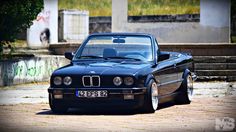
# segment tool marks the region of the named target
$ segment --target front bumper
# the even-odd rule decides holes
[[[197,79],[197,75],[196,74],[192,72],[191,74],[193,81],[196,81]]]
[[[143,106],[144,102],[145,95],[148,89],[144,88],[80,88],[82,89],[74,88],[50,88],[48,89],[49,95],[52,99],[54,104],[62,104],[72,108],[102,108],[106,107],[119,108],[138,108],[142,106]],[[76,96],[76,91],[78,91],[79,90],[87,91],[92,90],[107,90],[108,92],[108,97],[102,98],[80,98]],[[62,95],[62,99],[58,99],[54,98],[54,91],[61,91]],[[131,99],[125,99],[124,96],[126,95],[131,95],[134,97]]]

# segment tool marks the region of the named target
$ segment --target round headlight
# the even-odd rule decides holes
[[[53,81],[55,85],[61,85],[62,83],[62,78],[58,76],[54,77]]]
[[[133,85],[134,81],[135,80],[131,77],[125,77],[124,80],[124,84],[129,86],[132,85]]]
[[[122,84],[122,80],[121,77],[115,77],[113,80],[114,85],[118,86]]]
[[[63,83],[66,85],[70,85],[72,82],[72,78],[68,76],[67,76],[63,79]]]

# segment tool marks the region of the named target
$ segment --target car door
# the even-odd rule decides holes
[[[176,70],[177,76],[178,86],[179,88],[183,80],[183,75],[186,69],[187,69],[191,71],[193,70],[193,66],[192,61],[193,60],[184,58],[186,56],[179,54],[175,60],[176,62]]]
[[[159,81],[158,83],[159,85],[159,95],[162,96],[168,95],[174,92],[177,88],[177,83],[176,85],[178,78],[178,74],[177,74],[175,58],[173,57],[169,58],[169,59],[158,62],[156,74],[155,72],[155,79]]]

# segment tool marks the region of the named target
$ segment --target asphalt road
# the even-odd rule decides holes
[[[235,131],[236,107],[236,83],[216,82],[209,83],[194,83],[195,93],[193,102],[189,105],[177,105],[170,103],[162,105],[155,113],[151,114],[139,113],[135,111],[94,110],[85,110],[71,109],[66,115],[56,115],[52,113],[48,105],[47,92],[48,84],[35,84],[21,85],[10,87],[4,87],[0,88],[0,131],[7,131],[12,132],[17,131],[51,131],[55,132],[62,131],[114,131],[188,131],[200,131],[231,130]]]

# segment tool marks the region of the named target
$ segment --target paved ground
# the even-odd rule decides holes
[[[101,111],[93,110],[82,110],[72,109],[67,115],[55,115],[50,110],[47,99],[47,92],[48,84],[38,84],[22,85],[11,87],[6,87],[0,88],[0,131],[75,131],[148,131],[211,131],[215,131],[216,124],[223,120],[220,120],[225,117],[230,117],[232,121],[236,119],[236,83],[216,82],[211,83],[194,83],[195,93],[195,97],[193,101],[190,105],[183,105],[165,104],[160,107],[160,109],[153,114],[149,114],[137,113],[129,111],[113,111],[105,110]],[[227,122],[227,120],[225,125],[224,122],[220,122],[221,128],[225,129],[234,127],[236,122]]]

